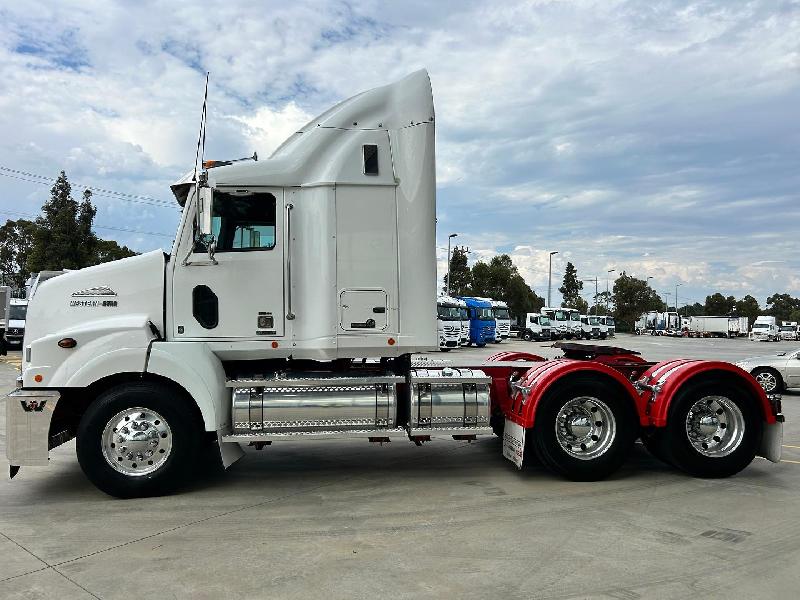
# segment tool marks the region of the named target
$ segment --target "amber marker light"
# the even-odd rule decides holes
[[[34,381],[37,383],[41,383],[43,379],[43,378],[41,374],[38,374],[34,376]]]
[[[271,345],[273,349],[279,348],[278,347],[279,345],[277,341],[273,341]]]
[[[389,346],[390,345],[391,346],[395,344],[395,339],[393,338],[389,338],[387,342]]]
[[[72,338],[64,338],[58,341],[58,346],[67,349],[74,348],[77,344],[76,340]]]

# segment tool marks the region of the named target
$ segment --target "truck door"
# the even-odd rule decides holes
[[[284,195],[282,188],[256,188],[248,189],[214,190],[212,228],[216,241],[215,264],[209,261],[206,249],[197,243],[185,262],[178,255],[173,278],[173,336],[177,339],[267,339],[284,336],[284,238],[283,233]]]

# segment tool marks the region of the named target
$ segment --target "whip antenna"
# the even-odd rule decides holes
[[[205,130],[207,106],[207,101],[208,87],[210,72],[207,72],[206,77],[204,97],[201,113],[200,129],[198,139],[196,151],[194,178],[196,183],[198,180],[197,175],[198,165],[198,161],[201,157],[201,144],[203,153],[204,155],[205,135]]]

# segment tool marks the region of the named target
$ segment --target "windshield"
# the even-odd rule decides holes
[[[555,320],[558,321],[567,321],[568,319],[568,314],[563,311],[559,310],[555,311]]]
[[[474,313],[474,318],[478,320],[494,320],[492,310],[490,307],[477,307],[473,309]]]
[[[548,326],[551,324],[550,319],[546,316],[540,316],[539,321],[540,325],[544,326]]]
[[[26,316],[27,309],[27,305],[10,305],[9,320],[25,320]]]
[[[780,329],[780,331],[791,331],[791,332],[795,331],[795,327],[791,326],[781,326]]]
[[[590,316],[589,319],[589,324],[592,325],[598,325],[600,324],[600,320],[598,317],[594,316]]]
[[[460,311],[458,307],[445,306],[441,305],[437,305],[437,313],[439,318],[443,320],[460,320]]]
[[[508,320],[510,318],[509,311],[507,308],[495,308],[494,310],[495,318],[500,319]]]
[[[614,323],[614,318],[609,316],[607,316],[606,319],[606,324],[610,326],[612,326],[616,323]]]
[[[459,309],[459,311],[461,320],[469,320],[469,316],[468,309],[464,307],[463,307]]]
[[[764,323],[757,323],[753,325],[753,329],[769,328],[769,325]]]
[[[580,320],[580,313],[577,311],[570,311],[570,320],[575,322],[579,322]]]

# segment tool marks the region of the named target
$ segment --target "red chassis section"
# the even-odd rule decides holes
[[[490,392],[493,417],[502,416],[528,429],[534,425],[537,406],[548,390],[574,377],[593,378],[610,384],[628,398],[643,427],[666,427],[671,401],[685,386],[712,378],[733,381],[749,392],[761,407],[764,420],[767,424],[775,423],[779,407],[773,406],[763,390],[751,375],[731,363],[682,359],[653,363],[645,361],[635,352],[619,348],[568,343],[557,343],[565,354],[565,358],[546,360],[539,356],[521,352],[501,352],[490,356],[480,368],[491,377]]]

